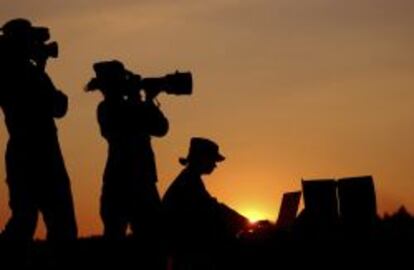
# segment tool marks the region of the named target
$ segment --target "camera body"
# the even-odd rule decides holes
[[[95,63],[93,66],[96,76],[90,80],[86,87],[85,91],[91,91],[99,89],[104,92],[113,91],[122,91],[122,94],[127,96],[136,95],[136,93],[142,90],[145,92],[146,99],[151,99],[156,97],[160,92],[164,92],[168,94],[181,95],[191,95],[193,86],[192,75],[190,72],[177,72],[160,77],[143,78],[139,75],[125,69],[121,62],[114,60]]]
[[[57,42],[52,42],[46,43],[50,38],[49,29],[45,27],[32,27],[32,32],[31,39],[32,43],[31,57],[34,61],[40,64],[45,64],[48,58],[57,58],[59,54],[58,46]]]

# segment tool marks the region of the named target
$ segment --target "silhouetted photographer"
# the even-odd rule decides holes
[[[185,167],[168,189],[163,199],[163,203],[169,228],[169,237],[174,257],[174,262],[177,269],[211,269],[207,266],[224,267],[223,263],[230,257],[230,253],[234,252],[236,236],[248,223],[247,219],[226,205],[219,202],[209,194],[203,182],[202,175],[207,175],[213,172],[218,163],[226,159],[219,152],[219,147],[215,142],[204,138],[192,138],[187,158],[180,158],[180,163]]]
[[[50,37],[48,28],[42,27],[34,27],[27,19],[15,19],[8,22],[1,28],[2,34],[0,38],[0,105],[3,110],[9,137],[6,155],[6,170],[10,199],[11,217],[2,236],[8,240],[31,241],[36,227],[39,211],[42,213],[47,229],[47,238],[52,241],[71,240],[77,238],[77,229],[71,191],[70,183],[58,141],[57,130],[54,119],[63,117],[66,113],[68,104],[67,96],[55,88],[50,78],[45,71],[46,62],[49,57],[57,57],[57,43],[47,43]]]
[[[106,139],[109,145],[107,162],[103,178],[103,184],[101,200],[101,215],[104,225],[104,236],[110,239],[121,239],[125,237],[128,225],[130,225],[133,235],[141,240],[154,243],[158,242],[160,236],[161,216],[161,201],[156,187],[157,177],[155,159],[151,144],[151,137],[161,137],[167,134],[169,126],[168,121],[154,100],[157,95],[162,91],[175,94],[190,94],[192,89],[191,73],[178,73],[159,78],[153,78],[145,79],[125,69],[123,63],[116,61],[96,62],[93,67],[96,75],[87,85],[86,90],[90,91],[98,89],[102,92],[104,99],[98,106],[98,119],[102,136]]]

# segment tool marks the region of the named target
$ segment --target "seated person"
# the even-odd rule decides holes
[[[192,258],[199,256],[203,257],[203,261],[209,260],[213,260],[228,247],[233,245],[237,234],[247,225],[248,220],[229,207],[219,202],[209,194],[204,185],[201,176],[205,174],[211,174],[216,167],[216,163],[226,159],[220,154],[218,145],[212,141],[204,138],[191,138],[189,153],[187,157],[179,159],[180,163],[185,167],[168,189],[163,198],[163,203],[166,214],[168,229],[168,235],[172,249],[175,254],[180,254]]]

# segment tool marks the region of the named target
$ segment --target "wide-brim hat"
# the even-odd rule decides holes
[[[49,29],[45,27],[37,27],[33,26],[29,20],[22,18],[17,18],[7,21],[0,29],[4,35],[15,38],[20,39],[26,38],[40,41],[45,42],[50,38]]]
[[[216,162],[220,162],[226,159],[219,151],[219,146],[213,141],[209,139],[198,137],[193,137],[190,142],[190,146],[189,151],[187,157],[183,158],[183,157],[179,158],[180,164],[185,165],[194,160],[209,159]]]
[[[93,68],[95,72],[96,76],[89,81],[85,88],[85,91],[91,91],[95,90],[100,89],[105,85],[110,85],[114,84],[115,85],[119,82],[124,81],[127,71],[124,66],[123,63],[117,60],[110,60],[108,61],[103,61],[94,63]]]

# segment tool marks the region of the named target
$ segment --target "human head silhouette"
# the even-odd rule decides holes
[[[208,174],[212,173],[216,166],[216,163],[224,160],[225,158],[219,151],[219,146],[213,141],[209,139],[198,137],[193,137],[190,142],[190,146],[188,154],[186,158],[180,158],[179,161],[182,165],[187,166],[195,170],[201,174]]]
[[[119,99],[128,94],[131,87],[131,78],[133,78],[132,73],[125,68],[122,62],[115,60],[106,61],[96,62],[93,66],[96,76],[89,81],[85,88],[85,91],[91,91],[100,90],[103,94],[106,99]]]
[[[30,21],[26,19],[19,18],[17,19],[13,19],[5,23],[1,28],[2,34],[2,38],[6,41],[8,52],[8,56],[10,57],[24,59],[29,59],[30,55],[30,49],[32,44],[31,40],[32,34],[33,36],[32,29],[33,31],[32,25]]]

